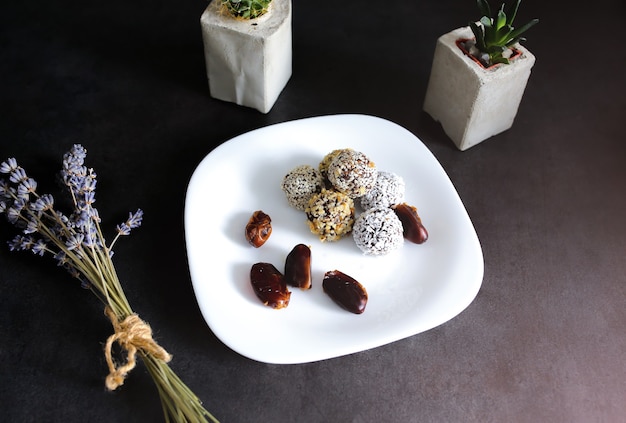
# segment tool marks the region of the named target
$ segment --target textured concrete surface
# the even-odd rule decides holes
[[[446,133],[460,150],[465,150],[483,141],[508,129],[512,126],[525,90],[535,59],[534,55],[521,45],[515,47],[522,53],[507,65],[501,65],[488,69],[482,68],[461,51],[456,44],[457,40],[472,38],[473,35],[469,27],[463,27],[442,35],[437,42],[428,86],[423,109],[440,123]]]
[[[201,17],[202,32],[207,73],[211,95],[215,98],[254,108],[264,113],[269,112],[291,76],[292,72],[292,21],[291,0],[275,0],[270,5],[269,11],[260,17],[252,20],[237,19],[224,12],[220,2],[214,1],[209,4]]]

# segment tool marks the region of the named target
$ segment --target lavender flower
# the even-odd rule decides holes
[[[28,179],[28,177],[25,171],[21,167],[17,167],[19,168],[14,169],[10,174],[9,180],[14,183],[19,184],[19,183]]]
[[[93,191],[95,191],[97,182],[97,175],[94,170],[95,169],[90,168],[83,182],[82,190],[86,192]]]
[[[40,224],[38,220],[34,218],[30,218],[26,224],[25,229],[24,227],[23,232],[26,234],[32,234],[38,232]]]
[[[6,173],[4,174],[10,173],[16,169],[18,168],[17,162],[15,158],[10,158],[0,164],[0,173]]]
[[[88,225],[84,233],[83,246],[90,248],[102,247],[102,245],[100,244],[97,231],[94,225]]]
[[[74,144],[71,149],[69,153],[71,155],[82,164],[87,155],[87,151],[86,150],[82,145],[78,144]]]
[[[8,221],[13,224],[17,224],[20,218],[22,218],[22,211],[26,206],[26,201],[18,197],[13,203],[11,207],[10,206],[6,212]]]
[[[76,249],[80,247],[83,241],[84,237],[83,233],[79,233],[71,236],[65,241],[65,245],[69,251],[75,250]]]
[[[87,280],[84,278],[80,276],[78,276],[79,281],[80,279],[81,284],[81,288],[85,289],[90,290],[93,288],[92,284]]]
[[[68,263],[68,259],[66,254],[64,251],[60,251],[55,254],[54,253],[54,258],[57,262],[57,266],[63,266],[67,264]]]
[[[34,254],[41,256],[43,256],[47,250],[47,245],[42,239],[38,239],[32,247],[31,249]]]
[[[75,144],[63,157],[63,169],[72,169],[77,167],[81,167],[84,163],[84,159],[86,158],[86,149],[79,144]]]
[[[34,202],[30,204],[31,210],[38,212],[43,212],[47,211],[52,210],[54,203],[54,198],[49,194],[45,194],[40,197]]]
[[[93,208],[90,216],[92,220],[96,223],[101,223],[101,219],[100,217],[97,209]]]
[[[1,196],[6,199],[12,199],[13,194],[15,189],[11,187],[7,181],[3,179],[1,180],[0,181],[0,196]]]
[[[81,181],[88,173],[87,169],[84,165],[84,160],[86,156],[86,150],[81,145],[75,144],[69,152],[64,155],[63,160],[63,167],[61,173],[61,175],[66,185],[75,187],[80,185]]]
[[[37,186],[37,184],[35,180],[31,178],[27,178],[20,183],[17,188],[17,192],[18,196],[28,198],[29,195],[35,193]]]
[[[25,251],[31,249],[35,242],[32,236],[27,236],[17,235],[12,240],[8,242],[9,248],[12,251]]]
[[[70,229],[71,225],[68,217],[58,210],[55,210],[50,213],[54,213],[54,219],[48,228],[49,228],[51,235],[61,240],[67,235]]]
[[[67,266],[63,266],[67,269],[71,276],[77,279],[79,279],[81,278],[81,274],[80,273],[75,267],[70,265],[65,265]]]
[[[83,197],[81,201],[81,203],[85,209],[88,209],[92,207],[92,205],[95,201],[95,192],[93,191],[89,191],[85,192]]]
[[[143,212],[140,208],[134,214],[129,212],[129,217],[127,221],[126,221],[121,224],[117,225],[117,230],[119,235],[123,235],[125,236],[130,234],[131,230],[137,228],[141,225],[143,217]]]
[[[78,228],[84,229],[88,227],[90,222],[90,217],[89,213],[85,210],[84,209],[80,209],[72,215],[71,220],[73,227]]]
[[[16,209],[19,213],[20,212],[26,208],[28,204],[27,200],[25,200],[21,198],[17,198],[13,203],[12,208]]]

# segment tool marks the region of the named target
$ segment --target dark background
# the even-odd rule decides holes
[[[41,192],[54,190],[53,176],[59,169],[62,155],[75,142],[88,148],[88,164],[98,171],[98,209],[111,231],[132,209],[145,209],[144,226],[116,247],[116,265],[132,307],[152,325],[161,344],[175,356],[171,366],[222,422],[538,422],[619,422],[626,417],[626,165],[626,86],[623,35],[626,12],[623,0],[600,1],[595,3],[524,0],[517,24],[537,17],[542,21],[528,32],[526,46],[538,57],[513,128],[465,152],[458,152],[439,125],[421,110],[437,37],[480,16],[473,0],[323,2],[295,1],[293,5],[293,76],[269,114],[209,98],[199,21],[206,1],[39,1],[5,0],[0,4],[0,160],[13,156],[39,181]],[[274,123],[334,113],[363,113],[382,117],[402,125],[420,138],[444,166],[471,216],[484,250],[485,268],[484,283],[475,301],[458,317],[430,331],[373,350],[316,363],[284,366],[253,362],[231,351],[213,336],[198,311],[188,272],[183,232],[184,197],[188,180],[201,159],[219,144],[239,134]],[[0,247],[0,420],[11,422],[162,422],[159,398],[143,365],[138,367],[119,391],[104,391],[105,364],[101,346],[112,331],[98,301],[50,261]],[[4,221],[0,225],[2,244],[15,233]]]

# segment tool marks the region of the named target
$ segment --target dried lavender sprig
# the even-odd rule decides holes
[[[0,208],[0,213],[4,212],[8,220],[26,234],[38,235],[42,237],[42,241],[51,243],[56,249],[51,248],[43,249],[35,241],[27,245],[38,246],[34,252],[39,255],[48,251],[55,256],[62,252],[64,260],[63,266],[74,276],[84,280],[89,280],[89,286],[100,299],[111,306],[118,315],[132,313],[117,277],[110,262],[111,250],[106,248],[104,238],[99,227],[100,220],[97,210],[93,207],[95,184],[95,172],[83,166],[86,151],[79,145],[75,145],[69,153],[65,155],[62,173],[76,207],[71,219],[53,208],[54,200],[50,194],[39,196],[36,191],[37,184],[13,158],[8,159],[0,164],[0,173],[9,174],[9,182],[4,180],[0,181],[0,194],[4,199]],[[18,247],[14,241],[9,247],[14,249]],[[141,222],[140,218],[138,222],[133,222],[136,228]]]
[[[93,206],[95,199],[96,176],[94,170],[84,167],[86,151],[81,145],[74,145],[71,151],[64,156],[62,177],[70,192],[75,206],[74,212],[69,218],[54,208],[54,198],[48,194],[40,196],[36,193],[37,185],[18,164],[13,157],[0,164],[0,173],[9,174],[9,182],[0,179],[0,214],[4,213],[23,233],[8,243],[11,250],[30,250],[36,255],[52,254],[59,265],[65,268],[112,310],[120,321],[133,314],[111,261],[113,245],[119,237],[129,235],[131,230],[141,226],[143,215],[142,209],[130,214],[128,220],[117,227],[117,234],[113,242],[107,247],[100,226],[100,218],[97,211]],[[143,359],[158,388],[166,421],[187,422],[218,422],[203,406],[201,402],[170,368],[165,361],[156,358],[140,350]]]
[[[128,219],[124,222],[116,226],[117,234],[109,246],[110,250],[119,238],[121,236],[126,236],[130,235],[131,230],[137,228],[142,224],[143,218],[143,212],[140,208],[134,213],[129,213]]]

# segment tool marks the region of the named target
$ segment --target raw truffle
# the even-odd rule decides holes
[[[402,223],[392,209],[388,208],[374,208],[361,213],[354,224],[353,231],[353,237],[356,244],[365,254],[372,255],[383,255],[399,248],[403,245],[404,240]]]
[[[325,183],[327,188],[332,188],[332,185],[328,179],[328,169],[331,163],[342,151],[347,150],[351,150],[347,148],[345,149],[336,149],[325,155],[321,162],[318,164],[318,169],[322,177],[323,182]]]
[[[320,192],[323,187],[322,179],[318,170],[309,165],[300,165],[289,172],[283,179],[281,185],[281,189],[285,194],[289,205],[299,210],[305,210],[309,200],[315,194]]]
[[[321,241],[336,241],[351,232],[354,221],[354,202],[350,197],[344,194],[331,190],[322,189],[320,193],[314,195],[310,200],[305,210],[311,232],[317,235]]]
[[[375,163],[370,160],[365,154],[351,149],[345,149],[338,154],[331,162],[328,169],[328,179],[336,190],[345,194],[353,198],[357,198],[367,193],[374,185],[376,181],[378,172]]]
[[[361,197],[361,205],[364,210],[367,210],[373,208],[386,208],[404,202],[405,186],[403,178],[391,172],[379,171],[375,184],[371,190]]]

